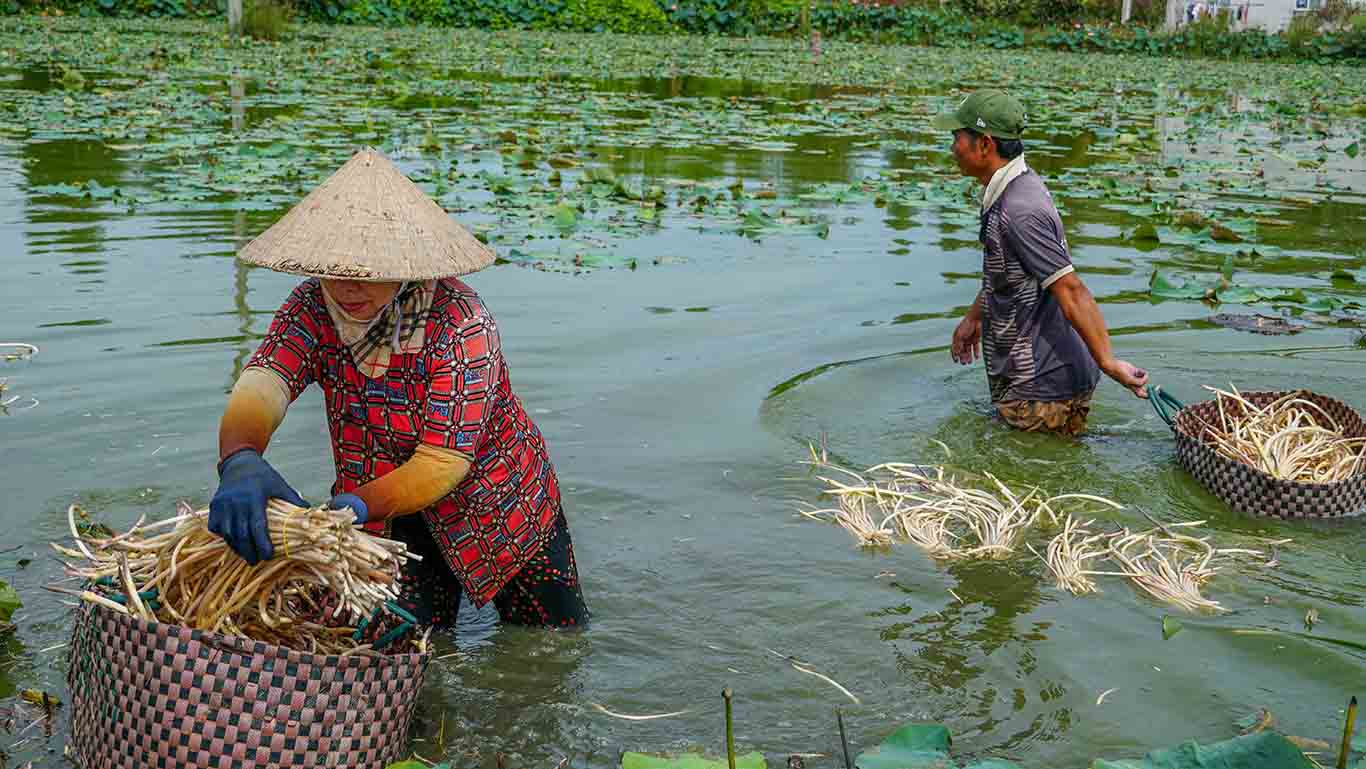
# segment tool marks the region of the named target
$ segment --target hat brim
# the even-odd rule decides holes
[[[955,113],[945,113],[937,116],[932,122],[933,127],[939,130],[948,131],[955,131],[968,127]]]
[[[466,275],[495,263],[494,252],[455,220],[381,153],[367,147],[358,153],[268,229],[237,252],[240,262],[296,275],[373,282],[421,281]]]

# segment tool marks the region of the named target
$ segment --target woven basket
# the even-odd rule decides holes
[[[1153,388],[1154,405],[1172,427],[1177,443],[1177,454],[1180,464],[1207,489],[1237,511],[1253,515],[1286,518],[1339,518],[1359,515],[1366,506],[1366,465],[1355,477],[1342,481],[1318,484],[1280,480],[1250,466],[1221,456],[1201,438],[1205,423],[1212,425],[1219,423],[1217,402],[1212,400],[1185,407],[1158,388]],[[1261,407],[1292,393],[1319,406],[1340,426],[1348,438],[1366,437],[1366,423],[1354,409],[1338,400],[1306,391],[1241,392],[1251,404]],[[1163,400],[1176,408],[1174,416],[1164,413]]]
[[[379,657],[314,655],[235,637],[142,620],[87,603],[79,608],[70,649],[68,679],[71,702],[71,746],[82,769],[261,769],[280,767],[379,769],[404,757],[410,721],[431,655],[413,653]]]

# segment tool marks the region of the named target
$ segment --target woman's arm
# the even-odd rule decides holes
[[[391,472],[359,487],[352,493],[361,499],[366,509],[365,522],[374,522],[415,513],[430,506],[455,489],[468,473],[470,466],[470,457],[460,452],[419,443],[413,457]]]
[[[232,391],[220,423],[219,436],[219,461],[245,448],[250,448],[263,454],[273,433],[282,422],[290,402],[289,388],[278,375],[269,370],[258,367],[249,367],[241,374]]]

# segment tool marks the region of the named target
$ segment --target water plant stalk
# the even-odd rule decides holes
[[[1337,764],[1337,769],[1347,769],[1347,762],[1354,729],[1358,703],[1357,699],[1354,695],[1350,700],[1347,712],[1343,737]]]
[[[726,747],[728,767],[730,769],[736,769],[736,763],[734,742],[733,719],[732,706],[733,694],[731,689],[728,687],[723,689],[722,695],[724,700],[725,710]]]
[[[837,721],[840,737],[845,766],[845,769],[853,769],[846,733],[846,731],[842,716],[842,709],[836,708]]]

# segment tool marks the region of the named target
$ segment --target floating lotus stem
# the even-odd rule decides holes
[[[40,351],[37,346],[23,342],[0,342],[0,359],[9,361],[29,358]]]
[[[1018,491],[989,473],[979,479],[958,479],[941,466],[927,466],[904,463],[882,463],[859,473],[827,463],[812,449],[813,463],[828,474],[819,477],[826,485],[823,495],[836,498],[838,507],[800,511],[808,518],[836,523],[851,533],[864,546],[888,545],[899,539],[917,544],[935,558],[1004,558],[1015,552],[1026,532],[1044,519],[1057,523],[1057,507],[1066,502],[1092,502],[1122,510],[1120,504],[1096,495],[1070,494],[1045,498],[1037,487]]]
[[[1099,592],[1099,588],[1091,577],[1101,573],[1087,569],[1088,563],[1106,555],[1109,548],[1104,545],[1108,538],[1103,534],[1094,534],[1087,528],[1093,524],[1093,519],[1080,524],[1069,514],[1063,524],[1063,531],[1051,539],[1046,549],[1046,555],[1041,555],[1029,544],[1029,549],[1044,562],[1053,576],[1057,587],[1076,595]]]
[[[812,463],[823,471],[824,495],[836,498],[838,507],[800,511],[807,517],[840,525],[865,546],[889,545],[898,540],[912,542],[937,559],[1002,559],[1016,552],[1028,532],[1040,524],[1061,525],[1062,530],[1050,539],[1042,554],[1029,543],[1023,545],[1044,563],[1058,588],[1077,595],[1099,592],[1096,576],[1122,576],[1153,598],[1193,611],[1225,611],[1218,602],[1205,597],[1200,590],[1225,564],[1236,559],[1259,558],[1268,566],[1276,565],[1275,555],[1268,557],[1261,550],[1215,547],[1208,537],[1191,536],[1185,532],[1204,521],[1162,523],[1153,519],[1154,530],[1106,532],[1094,530],[1095,519],[1082,521],[1063,509],[1078,504],[1123,509],[1119,503],[1094,494],[1074,493],[1045,497],[1038,488],[1016,489],[991,474],[960,480],[942,467],[887,462],[857,473],[834,465],[812,447]],[[1268,542],[1273,547],[1290,540]]]

